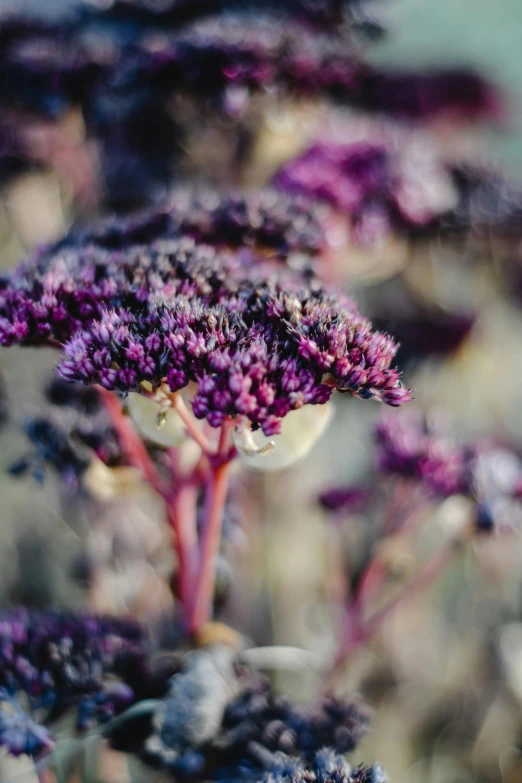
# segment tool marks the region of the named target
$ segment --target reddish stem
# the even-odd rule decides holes
[[[457,550],[456,541],[450,540],[433,556],[401,590],[398,595],[393,598],[381,609],[376,612],[366,621],[362,620],[360,606],[354,605],[346,611],[346,617],[341,645],[327,681],[328,685],[358,647],[365,643],[375,634],[385,621],[400,604],[431,584],[440,573],[446,568]]]
[[[97,390],[104,403],[117,434],[121,446],[132,465],[140,469],[148,483],[165,499],[169,498],[170,490],[159,474],[144,444],[128,416],[124,415],[119,401],[113,392],[109,391],[98,385]]]
[[[230,447],[231,437],[231,430],[235,423],[228,419],[222,426],[217,453],[215,459],[211,460],[209,481],[208,481],[204,524],[202,533],[200,566],[195,598],[191,619],[190,630],[195,634],[211,617],[216,575],[216,562],[221,535],[224,508],[226,500],[228,487],[230,464],[233,454]]]
[[[189,624],[194,594],[195,582],[197,574],[197,554],[198,546],[196,526],[196,513],[197,491],[195,486],[189,482],[184,482],[173,493],[171,501],[167,506],[167,517],[174,534],[174,545],[178,560],[178,574],[179,598],[183,611],[185,622]]]
[[[182,420],[188,434],[200,447],[203,453],[207,455],[212,455],[216,453],[215,449],[202,430],[197,424],[195,419],[187,407],[179,392],[171,397],[174,408]]]
[[[455,541],[451,540],[440,548],[403,588],[398,595],[388,602],[382,609],[377,611],[365,624],[365,632],[366,638],[369,638],[383,623],[396,608],[407,599],[432,584],[436,577],[446,569],[456,552],[457,546]]]

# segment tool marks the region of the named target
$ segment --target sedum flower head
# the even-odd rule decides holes
[[[466,499],[466,507],[471,515],[473,528],[477,533],[489,533],[498,529],[511,529],[519,527],[522,522],[522,460],[518,454],[508,447],[481,440],[463,444],[457,442],[445,428],[435,419],[425,419],[419,416],[400,416],[400,421],[387,418],[380,423],[377,429],[378,450],[377,455],[378,467],[384,473],[401,477],[420,483],[431,494],[439,497],[462,496]]]
[[[284,415],[307,404],[324,404],[335,389],[349,391],[362,398],[375,398],[393,406],[402,405],[411,395],[400,386],[399,373],[391,366],[397,347],[389,336],[371,331],[371,326],[343,296],[279,281],[260,282],[227,280],[214,291],[200,295],[163,297],[144,312],[126,309],[108,311],[88,328],[76,334],[66,345],[59,371],[62,379],[86,384],[95,383],[123,392],[137,391],[144,380],[157,387],[164,381],[173,393],[181,390],[191,381],[198,385],[192,404],[194,414],[219,427],[228,416],[242,416],[250,421],[254,429],[261,427],[266,435],[277,434]]]
[[[291,267],[306,271],[323,246],[324,238],[319,218],[306,202],[271,191],[219,198],[211,193],[199,196],[187,191],[177,191],[167,203],[134,217],[103,222],[91,230],[72,234],[54,246],[37,252],[0,284],[0,343],[4,345],[67,341],[76,330],[88,325],[109,307],[143,307],[151,297],[182,293],[187,296],[202,295],[209,301],[219,301],[219,287],[253,266],[260,272],[283,260]]]
[[[137,625],[130,621],[91,616],[79,616],[32,612],[21,609],[0,615],[0,686],[9,697],[23,693],[32,713],[41,715],[50,720],[72,706],[77,707],[77,725],[79,729],[87,728],[97,721],[105,721],[134,698],[132,690],[125,683],[105,678],[125,672],[126,667],[141,666],[144,648],[142,634]],[[10,745],[8,736],[5,741]]]
[[[230,89],[240,88],[248,93],[275,93],[294,96],[323,96],[335,103],[347,104],[371,113],[381,113],[407,120],[431,120],[441,114],[468,120],[498,119],[501,114],[500,100],[494,88],[474,73],[462,69],[420,74],[380,69],[362,62],[357,53],[354,36],[343,27],[310,25],[301,9],[322,10],[316,5],[299,1],[291,4],[299,10],[284,16],[285,7],[252,9],[250,13],[233,9],[202,19],[194,14],[195,21],[176,30],[153,32],[138,24],[135,34],[119,36],[113,26],[98,26],[98,37],[87,20],[57,29],[52,26],[27,25],[0,46],[0,64],[4,75],[1,101],[3,108],[17,108],[41,115],[55,117],[71,106],[79,105],[90,110],[86,114],[93,131],[100,132],[107,106],[125,96],[126,102],[139,101],[145,92],[161,101],[173,95],[188,94],[196,98],[220,102],[226,109],[230,102]],[[332,3],[333,16],[326,8],[323,20],[334,19],[340,3]]]
[[[351,143],[319,142],[282,167],[274,181],[284,190],[303,194],[326,201],[351,219],[360,240],[367,241],[392,229],[416,231],[433,227],[436,221],[456,205],[458,197],[449,168],[426,144],[408,144],[405,138],[399,139],[390,138],[356,141]]]
[[[431,491],[438,495],[447,496],[464,491],[467,484],[467,475],[468,455],[465,449],[456,443],[449,433],[443,429],[435,419],[428,419],[414,414],[410,416],[402,417],[400,422],[396,422],[387,417],[378,424],[376,431],[378,468],[382,473],[394,475],[421,482]]]
[[[102,404],[96,389],[70,385],[56,378],[45,389],[48,405],[41,415],[29,419],[25,424],[24,429],[32,447],[31,451],[15,461],[9,468],[10,475],[21,476],[29,473],[39,481],[43,481],[47,467],[56,472],[69,490],[77,490],[95,456],[107,465],[114,466],[122,462],[123,456],[116,433],[111,425],[106,409]]]
[[[278,781],[316,781],[310,775],[315,772],[319,780],[352,783],[349,766],[341,755],[353,751],[367,731],[368,713],[360,702],[327,697],[314,706],[298,704],[276,693],[266,681],[243,670],[239,679],[228,664],[224,666],[215,653],[192,654],[186,667],[171,679],[169,696],[163,701],[153,723],[153,730],[145,745],[146,758],[170,769],[180,778],[251,783],[266,783]],[[196,676],[211,665],[204,678]]]

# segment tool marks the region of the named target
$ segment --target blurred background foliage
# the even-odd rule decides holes
[[[363,743],[358,759],[372,763],[377,757],[395,783],[521,783],[522,774],[522,545],[519,537],[478,543],[455,562],[431,593],[417,595],[386,624],[381,634],[353,658],[343,685],[360,690],[375,710],[372,733]],[[299,645],[323,657],[332,654],[332,618],[323,581],[325,566],[331,573],[332,591],[365,522],[360,517],[339,529],[317,508],[316,497],[326,484],[357,482],[365,473],[372,459],[369,435],[380,411],[340,398],[333,427],[302,464],[280,474],[247,476],[248,494],[261,502],[246,533],[249,540],[240,557],[228,612],[230,621],[259,643]],[[449,359],[428,359],[408,373],[407,381],[416,391],[414,405],[422,411],[434,405],[453,414],[460,435],[495,432],[522,445],[522,319],[519,305],[508,296],[495,268],[462,267],[463,249],[434,245],[418,250],[423,256],[420,272],[412,262],[408,278],[426,300],[445,306],[449,301],[472,302],[479,315],[470,340]],[[63,499],[57,479],[50,476],[41,486],[7,477],[6,468],[27,446],[19,424],[42,408],[42,379],[54,367],[54,352],[16,349],[0,352],[0,366],[11,416],[0,437],[1,495],[0,594],[4,603],[80,608],[86,604],[87,587],[80,570],[88,522]],[[509,131],[479,131],[484,162],[499,159],[522,178],[522,7],[519,0],[389,0],[390,36],[368,48],[372,61],[413,66],[465,64],[475,66],[508,91],[511,111]],[[97,608],[108,611],[169,612],[169,599],[157,574],[165,570],[159,521],[153,536],[146,525],[141,536],[151,544],[145,560],[109,552],[106,572],[96,594]],[[9,209],[16,211],[25,231],[23,241],[5,245],[1,266],[11,265],[29,246],[63,232],[67,226],[67,196],[54,181],[38,182],[11,198]],[[116,512],[125,515],[131,528],[155,513],[153,497],[113,501],[96,522],[101,542],[104,521]],[[315,673],[282,671],[275,677],[284,689],[300,694],[316,692]],[[10,0],[14,9],[32,5],[39,13],[59,13],[68,0]],[[437,546],[443,528],[435,518],[418,546]],[[359,281],[355,290],[362,309],[375,297],[375,288]],[[151,780],[142,769],[136,779]],[[405,560],[417,554],[405,551]]]

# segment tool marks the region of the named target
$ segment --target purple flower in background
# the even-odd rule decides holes
[[[465,491],[468,479],[469,454],[466,449],[456,444],[449,432],[438,426],[436,422],[415,414],[408,416],[402,416],[400,422],[385,417],[376,428],[377,452],[377,466],[379,471],[385,474],[396,475],[425,484],[428,489],[440,495],[446,496]]]
[[[11,697],[23,691],[32,712],[38,710],[50,721],[72,706],[77,707],[77,724],[79,729],[89,728],[94,722],[107,720],[134,699],[133,691],[124,681],[126,671],[143,671],[144,639],[140,627],[130,620],[88,616],[61,615],[57,613],[29,612],[23,608],[0,615],[0,687]],[[120,674],[123,682],[115,680]]]
[[[367,112],[383,114],[413,121],[430,121],[443,115],[472,122],[502,118],[501,98],[490,84],[476,74],[461,69],[422,74],[382,71],[359,60],[354,36],[314,28],[302,19],[284,17],[280,7],[273,13],[224,13],[194,22],[175,32],[143,35],[118,36],[110,25],[96,36],[87,20],[55,29],[51,26],[27,26],[10,37],[6,35],[0,50],[0,63],[3,75],[2,106],[55,117],[71,106],[84,106],[94,129],[103,129],[106,107],[123,96],[125,105],[139,100],[144,92],[166,99],[174,94],[189,94],[196,98],[216,100],[226,108],[229,88],[240,88],[250,93],[271,90],[287,95],[324,96],[335,103],[350,105]]]
[[[93,0],[84,0],[82,11],[88,20],[99,25],[118,22],[125,24],[127,29],[133,22],[138,31],[144,26],[177,27],[204,16],[214,15],[225,10],[277,11],[290,18],[299,18],[321,27],[332,28],[342,25],[352,27],[372,37],[383,33],[383,25],[378,13],[383,3],[365,0],[301,0],[168,0],[159,4],[153,0],[114,0],[100,4]],[[88,9],[92,9],[90,18]]]
[[[56,471],[69,490],[77,490],[84,474],[91,463],[94,454],[106,464],[112,466],[120,464],[123,457],[117,436],[95,389],[67,384],[56,377],[45,391],[50,406],[40,416],[29,419],[23,428],[34,449],[10,465],[9,474],[20,477],[29,473],[40,482],[44,479],[46,467]]]
[[[74,232],[55,246],[57,251],[67,248],[97,247],[115,251],[127,249],[134,245],[145,246],[157,241],[183,237],[189,237],[200,243],[223,249],[238,249],[244,256],[249,251],[257,251],[275,260],[287,261],[294,254],[301,257],[310,258],[320,254],[325,246],[323,210],[309,199],[285,194],[275,189],[266,189],[223,194],[207,189],[177,188],[162,203],[129,217],[107,219],[84,231]]]
[[[417,231],[432,228],[439,219],[456,205],[458,196],[448,167],[426,143],[410,144],[389,138],[375,141],[358,141],[344,144],[335,142],[319,142],[292,161],[283,166],[274,179],[275,184],[286,191],[299,193],[328,202],[352,221],[358,241],[369,242],[390,230]]]
[[[359,511],[365,508],[370,500],[370,492],[367,487],[357,486],[352,487],[332,487],[322,492],[319,496],[319,503],[326,511],[333,512],[350,513]]]

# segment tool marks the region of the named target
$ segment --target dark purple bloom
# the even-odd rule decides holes
[[[66,356],[59,368],[62,379],[87,384],[94,383],[124,392],[139,390],[141,382],[148,381],[155,387],[165,382],[172,392],[177,392],[193,380],[199,387],[191,405],[197,418],[206,418],[213,427],[221,426],[228,415],[248,418],[255,429],[261,427],[266,435],[278,433],[281,420],[287,413],[308,404],[324,404],[335,389],[350,392],[362,398],[375,398],[395,407],[410,399],[410,393],[401,387],[398,373],[390,366],[397,348],[389,336],[372,332],[370,325],[344,297],[276,281],[263,283],[243,280],[240,284],[230,280],[207,295],[162,297],[162,301],[142,314],[130,310],[110,311],[66,344]]]
[[[424,487],[431,494],[442,498],[459,493],[472,501],[470,522],[477,533],[488,533],[498,529],[515,529],[522,523],[522,506],[520,492],[522,484],[522,461],[519,455],[510,448],[482,441],[460,444],[435,420],[426,420],[419,416],[404,415],[398,420],[388,418],[382,421],[377,429],[377,467],[383,473],[403,477]]]
[[[95,128],[104,124],[104,107],[123,96],[127,105],[148,91],[161,99],[174,94],[189,94],[196,98],[217,100],[226,107],[228,89],[239,87],[253,93],[270,88],[284,94],[309,96],[323,95],[336,103],[347,104],[369,111],[414,120],[431,120],[444,114],[466,120],[497,119],[501,113],[499,94],[484,80],[467,70],[452,70],[418,75],[405,72],[384,72],[360,61],[352,36],[318,30],[304,21],[268,13],[226,13],[198,21],[170,34],[163,31],[158,35],[131,36],[130,42],[111,33],[109,27],[101,37],[92,34],[88,24],[66,25],[57,31],[51,27],[29,28],[0,47],[0,63],[2,67],[2,104],[49,116],[57,116],[71,105],[80,105],[90,110],[88,116]]]
[[[467,480],[469,456],[467,451],[453,440],[449,432],[436,427],[436,423],[424,419],[420,416],[413,415],[400,418],[401,422],[396,422],[390,418],[383,419],[376,429],[377,447],[377,463],[379,471],[422,482],[432,491],[445,496],[465,491]]]
[[[69,490],[77,490],[84,474],[91,463],[94,454],[110,467],[121,463],[122,455],[118,440],[107,413],[95,389],[67,384],[56,378],[46,390],[49,406],[40,416],[27,421],[24,428],[33,448],[31,452],[16,460],[8,469],[12,476],[20,476],[29,473],[38,480],[43,480],[46,468],[51,468],[56,472]]]
[[[435,222],[456,205],[457,194],[448,166],[427,145],[411,144],[404,138],[400,140],[391,137],[382,140],[347,143],[323,142],[316,144],[281,169],[275,177],[275,183],[285,190],[324,200],[331,204],[353,223],[358,240],[369,243],[380,235],[394,229],[414,232],[434,227]]]
[[[77,724],[80,729],[88,728],[96,721],[105,721],[135,698],[132,689],[122,683],[106,681],[107,674],[113,676],[124,675],[127,669],[141,669],[144,653],[144,641],[141,629],[129,620],[87,616],[62,615],[55,613],[38,613],[19,609],[0,616],[0,685],[11,697],[23,691],[32,712],[38,710],[50,721],[72,706],[76,706],[78,711]]]
[[[208,190],[179,189],[173,191],[165,201],[154,207],[129,217],[108,219],[85,231],[73,233],[58,244],[56,249],[94,247],[117,251],[136,245],[144,246],[159,241],[187,236],[200,243],[219,248],[239,249],[244,254],[257,251],[283,261],[293,254],[309,257],[319,254],[326,245],[321,210],[306,198],[288,196],[274,189],[223,194]]]
[[[138,31],[145,26],[177,27],[199,18],[232,10],[265,12],[270,9],[291,18],[298,18],[324,28],[334,28],[341,25],[353,27],[373,37],[383,32],[382,22],[376,12],[377,3],[361,0],[282,0],[167,0],[159,4],[153,0],[113,0],[109,3],[104,1],[97,13],[96,2],[83,4],[87,6],[85,13],[88,21],[97,25],[120,24],[128,30],[133,23]],[[88,13],[89,6],[93,9],[90,17]]]

